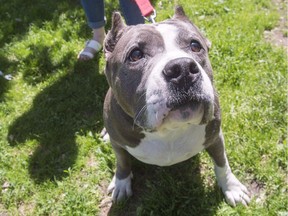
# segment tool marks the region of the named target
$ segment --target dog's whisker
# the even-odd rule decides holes
[[[137,103],[142,99],[142,97],[146,96],[146,92],[145,92],[138,98]]]
[[[140,119],[140,118],[142,115],[147,109],[147,104],[145,104],[135,116],[133,123],[133,127],[132,125],[133,131],[135,128],[134,127],[136,123],[137,120]]]
[[[156,120],[158,123],[158,112],[155,113]]]
[[[219,109],[220,108],[218,103],[214,100],[213,104],[214,104],[215,107]]]

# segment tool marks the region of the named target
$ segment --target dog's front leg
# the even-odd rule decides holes
[[[219,136],[215,140],[213,144],[212,144],[206,149],[211,157],[212,157],[214,164],[215,172],[218,184],[221,188],[224,194],[226,201],[232,206],[236,206],[236,204],[241,203],[246,206],[250,202],[249,193],[249,192],[245,186],[235,177],[230,168],[229,163],[226,156],[224,145],[224,139],[221,130],[220,131]]]
[[[117,202],[124,199],[129,197],[132,196],[131,180],[132,178],[131,165],[131,161],[130,156],[128,152],[122,148],[117,146],[118,145],[113,145],[113,141],[111,140],[112,145],[115,153],[117,162],[116,165],[116,173],[108,187],[108,193],[112,193],[112,197],[114,202]]]

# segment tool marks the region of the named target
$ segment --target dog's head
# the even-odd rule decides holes
[[[121,107],[128,115],[134,119],[134,124],[146,130],[161,130],[161,128],[174,128],[184,124],[199,124],[206,123],[213,118],[215,94],[213,84],[212,70],[208,56],[208,51],[210,47],[210,42],[203,36],[199,30],[186,16],[181,6],[176,8],[173,18],[156,24],[144,24],[133,26],[125,26],[119,13],[114,13],[113,18],[112,27],[105,40],[104,49],[107,62],[105,71],[108,82],[116,99]]]

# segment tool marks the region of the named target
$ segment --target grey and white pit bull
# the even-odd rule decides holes
[[[112,192],[113,200],[117,201],[132,195],[131,182],[132,175],[130,159],[131,155],[144,163],[162,166],[169,166],[187,160],[205,148],[214,161],[216,177],[228,203],[234,207],[238,202],[247,205],[250,200],[248,191],[232,173],[225,153],[223,137],[220,124],[220,108],[217,94],[213,85],[212,68],[208,56],[210,42],[202,35],[198,29],[186,16],[182,7],[176,7],[173,18],[156,24],[146,24],[134,26],[126,26],[123,22],[121,16],[118,12],[113,14],[112,28],[105,39],[104,48],[107,63],[105,73],[110,87],[106,96],[104,104],[104,123],[117,158],[117,171],[107,190]]]

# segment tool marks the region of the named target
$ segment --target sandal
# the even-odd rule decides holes
[[[80,51],[77,58],[80,60],[85,60],[83,61],[93,59],[96,53],[100,51],[102,49],[102,45],[98,42],[94,40],[90,40],[86,42],[85,48]],[[86,49],[89,48],[91,49]]]

